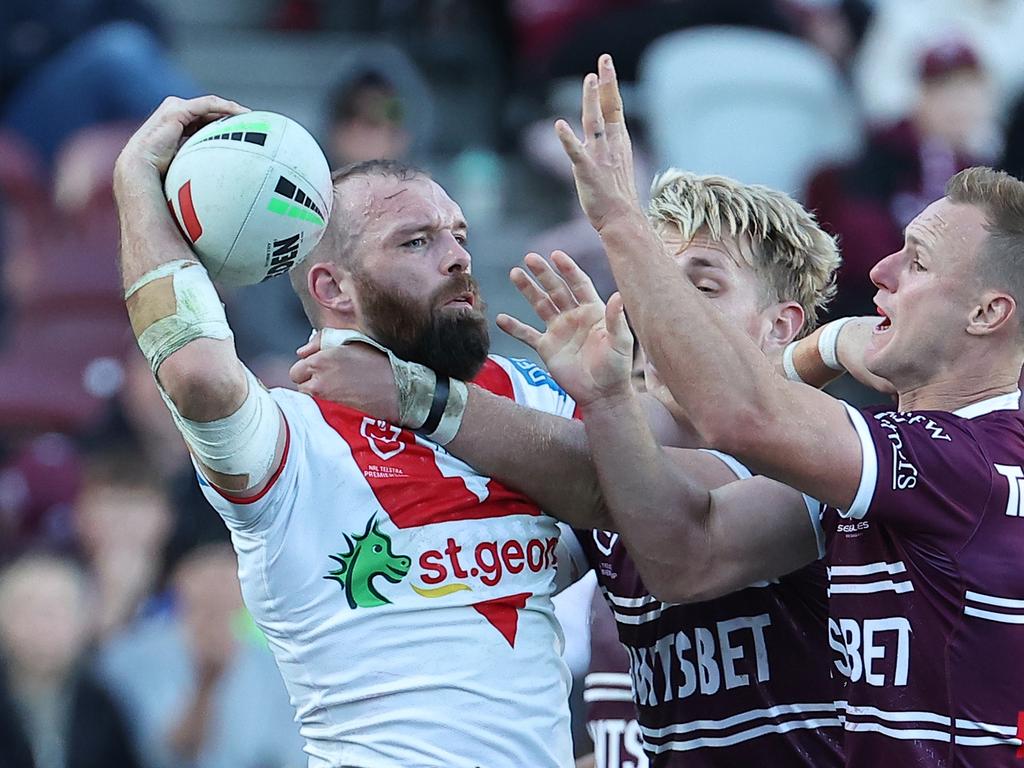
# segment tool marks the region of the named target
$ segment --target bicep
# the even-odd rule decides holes
[[[727,437],[725,449],[743,459],[754,471],[797,489],[830,505],[844,510],[853,504],[861,484],[862,464],[862,436],[849,415],[845,403],[811,387],[779,378],[773,381],[772,407],[752,411],[752,417]]]
[[[759,476],[733,482],[712,491],[707,526],[707,538],[711,549],[715,554],[713,592],[725,594],[761,581],[783,576],[816,560],[823,555],[823,539],[818,518],[818,507],[796,490],[765,477]]]

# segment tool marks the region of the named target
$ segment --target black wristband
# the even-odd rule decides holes
[[[450,390],[450,381],[448,375],[437,375],[435,389],[431,406],[425,422],[415,431],[429,437],[439,426],[448,402]]]

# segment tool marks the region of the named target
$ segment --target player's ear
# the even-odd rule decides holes
[[[316,303],[325,309],[340,316],[340,319],[356,319],[356,309],[353,283],[349,271],[334,262],[325,261],[316,263],[309,268],[307,276],[307,288],[310,295]]]
[[[968,321],[967,332],[972,335],[986,335],[996,332],[1012,323],[1016,327],[1019,320],[1018,309],[1013,297],[1003,292],[987,291],[982,295],[979,304],[975,306]]]
[[[765,320],[767,325],[764,348],[766,352],[774,348],[783,349],[799,334],[805,323],[805,314],[801,305],[795,302],[784,302],[772,305],[765,311]]]

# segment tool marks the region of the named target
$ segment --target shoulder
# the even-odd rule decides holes
[[[547,371],[532,361],[520,358],[508,358],[491,354],[472,383],[495,394],[509,398],[524,406],[561,415],[571,416],[575,406],[574,402]]]

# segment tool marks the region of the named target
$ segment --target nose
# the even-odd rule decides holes
[[[884,258],[874,265],[870,271],[869,276],[872,282],[877,288],[890,292],[895,291],[896,285],[896,258],[899,253],[894,253]]]
[[[471,255],[455,237],[449,232],[445,234],[445,253],[441,263],[441,270],[446,274],[450,274],[458,272],[465,272],[467,273],[471,271]]]

